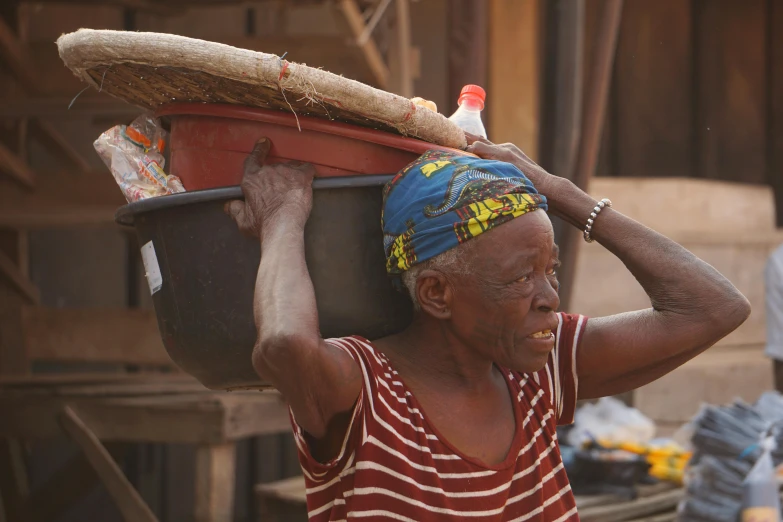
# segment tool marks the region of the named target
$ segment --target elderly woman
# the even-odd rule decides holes
[[[303,230],[311,208],[313,168],[302,164],[262,166],[271,143],[262,139],[246,162],[243,184],[245,202],[231,202],[227,209],[240,228],[260,238],[262,253],[255,294],[255,317],[259,335],[253,358],[254,367],[290,402],[293,428],[307,485],[308,512],[311,521],[358,519],[417,521],[455,519],[557,522],[579,520],[559,450],[555,426],[572,422],[576,401],[626,392],[657,379],[686,362],[738,327],[751,313],[747,299],[718,272],[674,242],[614,210],[606,199],[599,203],[568,181],[547,173],[514,146],[477,141],[468,149],[478,157],[429,152],[398,174],[385,189],[382,220],[388,272],[408,291],[416,309],[412,324],[401,333],[373,341],[358,337],[321,339],[315,298],[305,261]],[[562,218],[616,255],[641,284],[652,302],[649,309],[593,319],[558,312],[558,251],[547,212]]]

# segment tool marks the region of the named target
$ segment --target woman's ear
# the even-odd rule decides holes
[[[421,310],[435,318],[444,320],[451,318],[451,310],[454,294],[452,286],[444,274],[435,270],[428,269],[422,271],[419,275],[416,282],[416,289],[417,297]]]

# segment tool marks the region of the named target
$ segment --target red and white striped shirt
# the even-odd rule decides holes
[[[487,465],[462,454],[441,437],[428,421],[417,400],[400,380],[386,356],[365,339],[354,337],[326,340],[351,355],[361,367],[364,383],[339,455],[327,463],[320,463],[312,457],[302,430],[292,418],[295,438],[307,488],[307,506],[310,521],[321,522],[353,519],[419,522],[452,519],[466,519],[486,521],[524,521],[569,522],[578,521],[576,505],[563,465],[556,436],[556,425],[572,423],[577,396],[576,351],[587,320],[581,316],[559,314],[555,346],[545,367],[537,373],[525,374],[503,369],[504,375],[515,400],[516,432],[509,455],[500,465]]]

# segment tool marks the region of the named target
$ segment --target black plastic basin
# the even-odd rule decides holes
[[[211,389],[267,388],[252,368],[251,355],[256,338],[253,316],[253,294],[260,257],[260,242],[242,235],[223,208],[226,201],[243,198],[240,187],[226,187],[160,197],[129,204],[119,209],[116,215],[117,223],[135,226],[141,246],[152,241],[163,283],[152,296],[161,334],[167,352],[178,366]],[[305,230],[306,260],[316,294],[321,332],[325,338],[357,334],[373,339],[403,330],[411,319],[411,304],[407,297],[393,288],[386,273],[380,221],[383,186],[391,175],[315,179],[313,209]]]

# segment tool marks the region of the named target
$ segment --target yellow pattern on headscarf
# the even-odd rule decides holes
[[[408,230],[396,237],[391,247],[391,252],[387,259],[387,270],[389,270],[395,265],[401,271],[407,271],[414,263],[416,259],[415,253],[411,253],[408,244],[413,231],[412,230]]]
[[[537,208],[537,204],[529,194],[520,194],[512,193],[474,203],[468,205],[474,215],[465,222],[463,226],[467,227],[470,236],[474,237],[489,229],[488,223],[500,216],[509,215],[517,217]]]
[[[423,174],[428,178],[434,173],[447,166],[453,163],[449,161],[434,161],[429,163],[422,165],[420,169]]]

